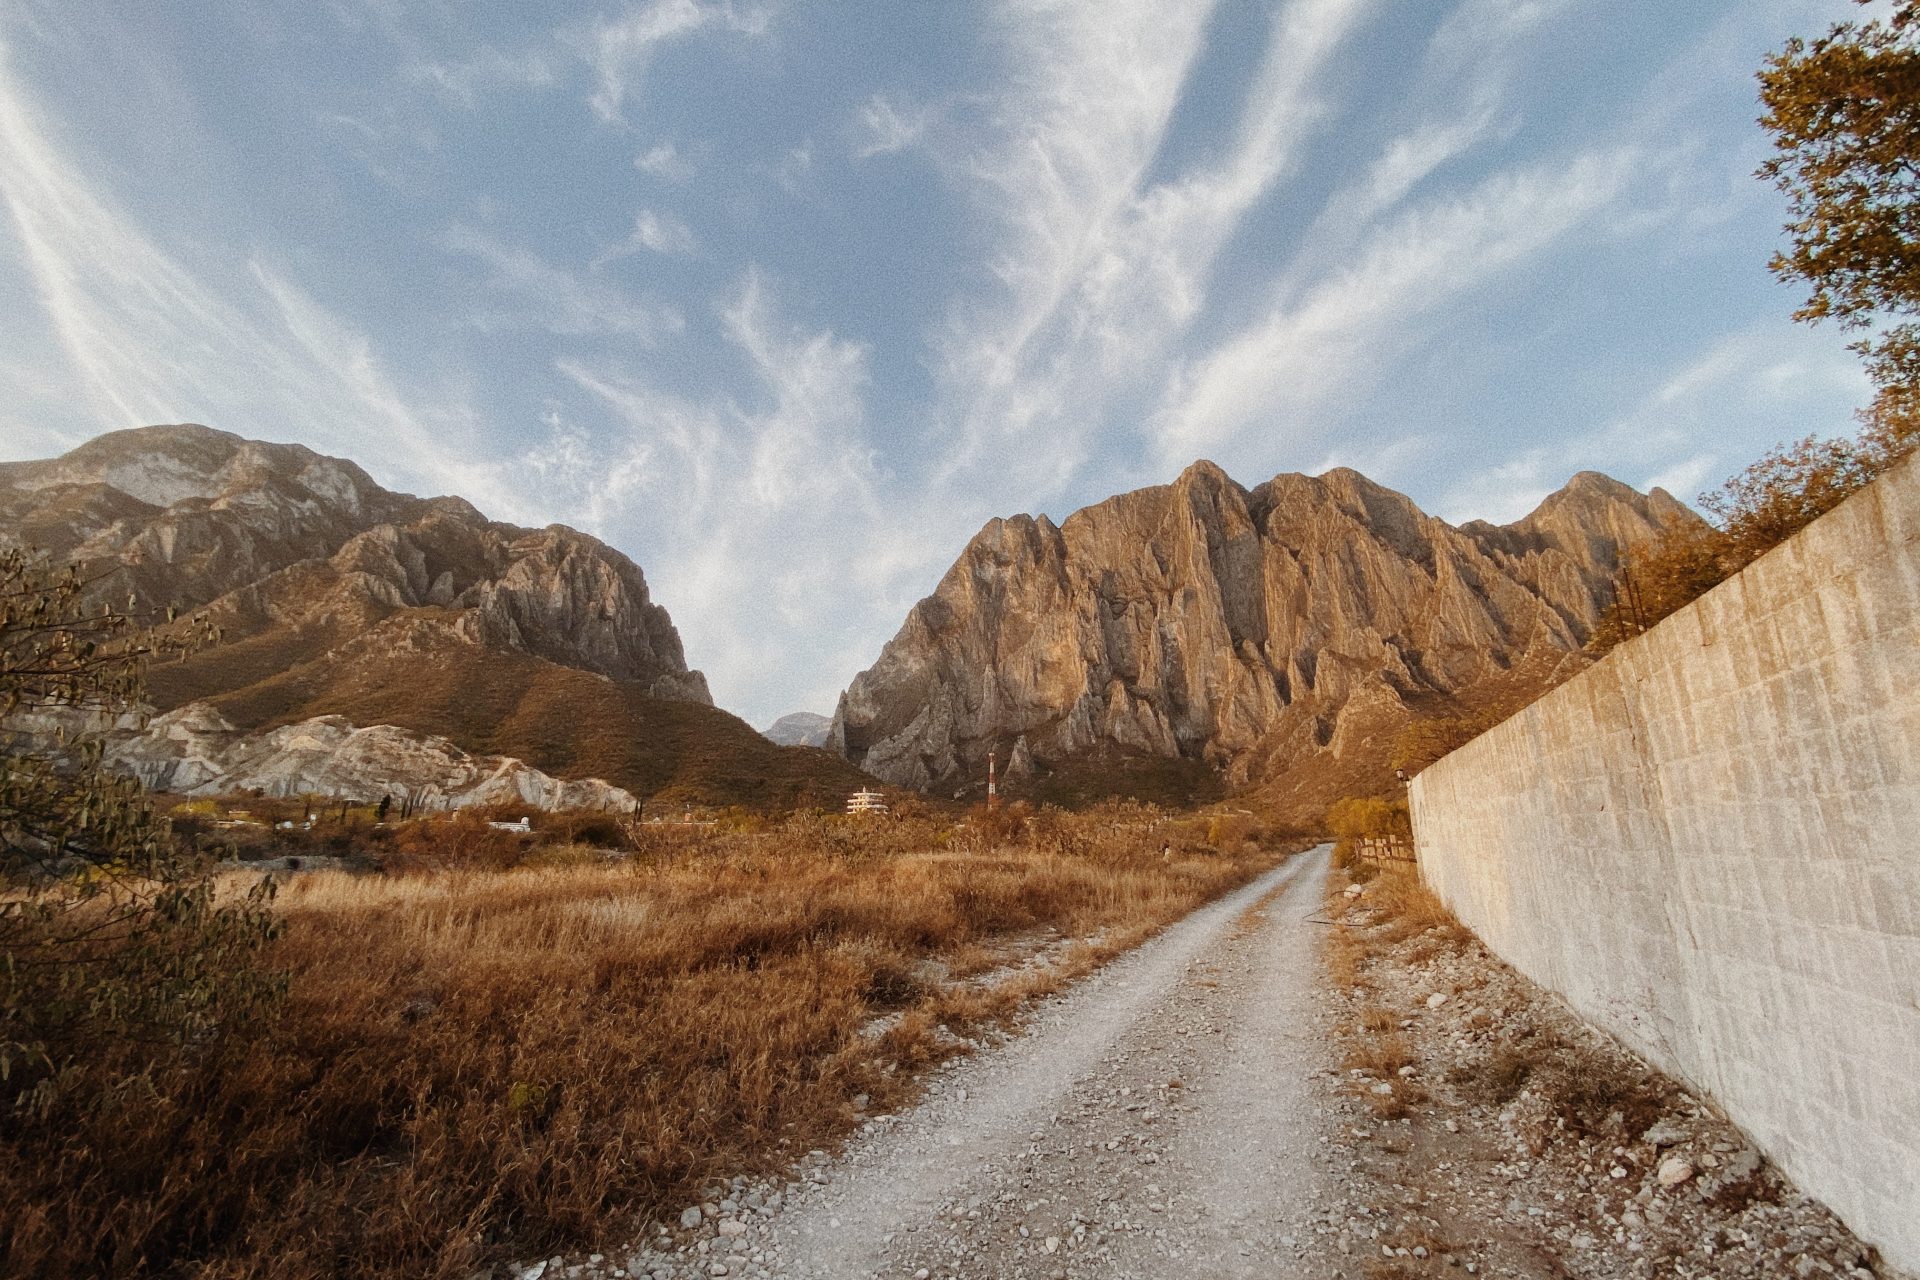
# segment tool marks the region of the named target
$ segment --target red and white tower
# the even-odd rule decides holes
[[[987,806],[990,812],[999,808],[999,797],[997,789],[997,752],[990,748],[989,757],[989,773],[987,787]]]

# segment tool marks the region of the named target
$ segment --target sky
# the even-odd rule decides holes
[[[1790,320],[1803,292],[1770,276],[1785,201],[1752,174],[1768,154],[1752,76],[1769,50],[1859,13],[1849,0],[700,0],[608,0],[581,6],[446,0],[0,0],[0,460],[50,456],[111,428],[183,420],[353,458],[389,488],[465,496],[496,520],[575,526],[638,561],[720,704],[759,726],[790,710],[826,711],[991,517],[1071,511],[1211,458],[1248,487],[1281,472],[1352,466],[1448,519],[1514,520],[1583,468],[1689,499],[1782,440],[1848,431],[1869,390],[1843,334]]]

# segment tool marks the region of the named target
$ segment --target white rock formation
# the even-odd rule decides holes
[[[597,779],[565,782],[513,758],[468,754],[444,737],[424,735],[391,725],[355,726],[339,715],[319,717],[254,735],[244,734],[206,703],[193,703],[153,719],[144,730],[115,732],[105,753],[110,764],[136,776],[150,788],[193,796],[254,789],[276,796],[319,795],[369,801],[385,796],[410,796],[428,808],[452,808],[515,801],[546,809],[572,808],[629,812],[639,807],[634,795]]]

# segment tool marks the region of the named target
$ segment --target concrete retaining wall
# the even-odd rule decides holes
[[[1451,908],[1503,958],[1664,1069],[1707,1091],[1805,1191],[1820,1198],[1898,1266],[1920,1273],[1920,457],[1915,457],[1731,580],[1523,712],[1420,774],[1410,791],[1422,873]]]

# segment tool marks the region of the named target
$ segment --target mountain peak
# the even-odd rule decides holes
[[[805,711],[784,714],[762,732],[764,737],[777,745],[793,746],[822,747],[826,745],[832,725],[832,717]]]
[[[708,700],[702,677],[686,668],[679,638],[664,610],[651,602],[642,572],[617,550],[561,525],[535,532],[491,523],[462,498],[423,500],[381,488],[356,464],[299,445],[258,441],[193,423],[114,431],[52,459],[0,466],[0,539],[19,529],[54,557],[86,563],[102,599],[134,596],[150,605],[207,611],[233,638],[280,651],[279,675],[296,660],[316,660],[374,632],[412,628],[428,609],[470,642],[507,648],[610,677],[647,683],[663,696]],[[209,651],[155,682],[226,684],[216,673],[241,646],[231,643]]]
[[[1619,548],[1659,534],[1664,518],[1655,501],[1599,474],[1583,474],[1514,529],[1455,528],[1422,512],[1410,499],[1346,467],[1314,477],[1284,472],[1247,494],[1210,461],[1192,463],[1173,484],[1134,491],[1074,512],[1059,543],[1004,537],[970,547],[870,668],[843,695],[830,741],[876,776],[902,785],[961,790],[978,780],[989,748],[1012,753],[1038,770],[1112,776],[1118,759],[1192,779],[1195,768],[1244,784],[1328,761],[1371,787],[1384,771],[1393,734],[1413,715],[1483,703],[1578,666],[1580,649],[1608,598]]]

